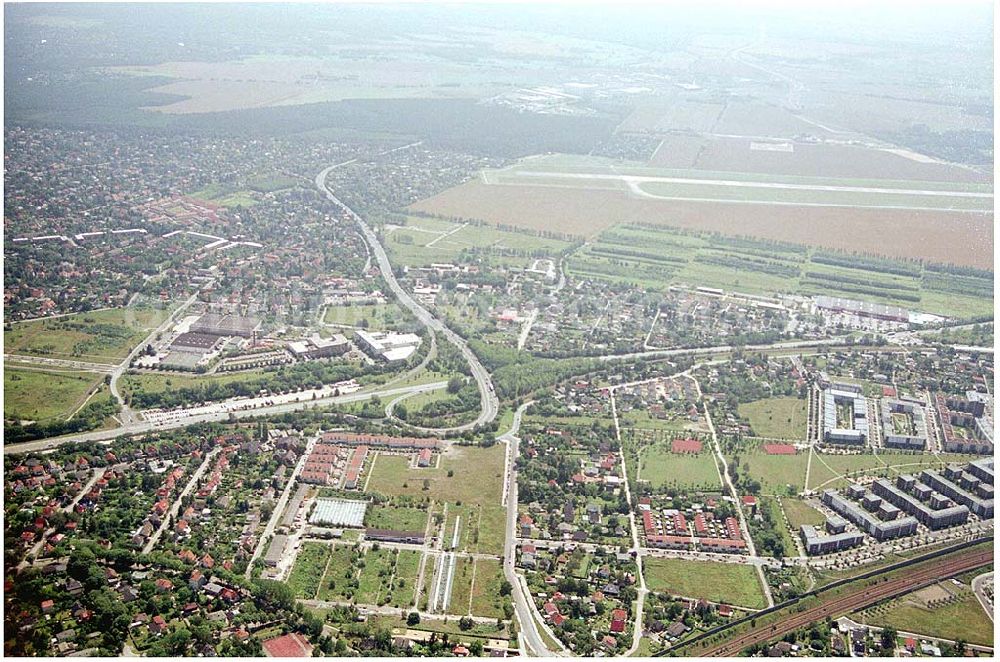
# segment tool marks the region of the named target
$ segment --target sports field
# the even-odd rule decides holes
[[[766,600],[756,572],[752,566],[668,558],[649,558],[644,561],[644,575],[648,588],[653,591],[665,592],[686,597],[701,598],[713,602],[735,605],[755,609],[766,608]]]

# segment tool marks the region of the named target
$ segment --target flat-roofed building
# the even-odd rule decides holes
[[[264,562],[267,567],[275,567],[283,556],[288,539],[287,535],[279,534],[275,534],[272,539],[265,556]]]
[[[939,492],[952,499],[957,503],[965,506],[979,517],[989,519],[993,517],[993,498],[984,499],[965,490],[936,471],[930,470],[923,470],[920,476],[922,480]]]
[[[191,324],[189,332],[222,336],[230,336],[251,337],[262,324],[259,319],[230,314],[205,313]]]
[[[881,400],[881,418],[883,442],[886,447],[908,450],[923,450],[927,444],[927,430],[925,414],[923,409],[918,403],[886,398]]]
[[[349,350],[350,344],[346,337],[340,334],[335,334],[329,338],[323,338],[318,335],[314,335],[306,339],[288,342],[288,349],[297,359],[316,359],[342,355]]]
[[[846,391],[829,388],[823,391],[823,437],[824,441],[831,444],[846,445],[863,445],[868,437],[869,431],[867,414],[868,410],[867,399],[855,392]]]
[[[367,354],[377,359],[390,363],[406,360],[409,356],[413,354],[423,341],[419,335],[411,333],[379,332],[371,332],[363,330],[358,330],[355,335],[360,348]]]
[[[888,502],[916,518],[922,524],[933,530],[954,526],[966,522],[970,511],[965,505],[944,507],[937,509],[901,491],[885,478],[874,481],[872,486],[873,490]]]
[[[807,554],[812,555],[826,554],[850,548],[861,544],[864,537],[862,533],[853,531],[849,532],[846,531],[831,535],[820,535],[812,525],[801,525],[800,532]]]

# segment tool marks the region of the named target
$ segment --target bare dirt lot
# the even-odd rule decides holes
[[[472,181],[415,204],[410,208],[423,212],[479,219],[489,222],[589,237],[616,223],[642,222],[787,241],[849,251],[868,252],[896,257],[915,258],[991,269],[993,264],[993,215],[989,214],[730,204],[711,202],[690,202],[638,199],[617,191],[485,184],[480,181]]]
[[[784,175],[871,179],[890,177],[897,180],[907,179],[943,182],[966,182],[989,183],[991,178],[973,171],[943,163],[919,161],[889,152],[856,145],[796,142],[791,143],[793,151],[768,151],[751,149],[751,138],[712,138],[677,134],[666,136],[650,161],[650,165],[672,168],[691,168],[714,171],[751,172]]]

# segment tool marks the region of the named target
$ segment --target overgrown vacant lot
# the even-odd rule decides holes
[[[482,504],[500,504],[504,466],[504,445],[496,445],[490,448],[454,446],[442,455],[439,468],[411,468],[409,456],[380,454],[375,462],[370,481],[367,486],[369,490],[388,495],[406,495],[414,497],[425,497],[438,501],[464,502]],[[428,486],[424,490],[425,480]]]
[[[60,417],[66,418],[83,403],[88,394],[102,382],[103,375],[97,373],[81,372],[44,371],[31,369],[19,369],[6,365],[4,372],[4,419],[43,421]]]
[[[780,503],[790,526],[794,532],[798,532],[800,525],[807,524],[817,526],[821,525],[826,520],[824,515],[801,499],[790,497],[780,498]]]
[[[787,439],[804,439],[806,430],[807,403],[804,399],[790,398],[771,398],[739,405],[739,414],[748,419],[753,430],[757,436]]]
[[[86,312],[57,318],[34,320],[15,323],[4,335],[4,353],[39,355],[101,363],[114,363],[124,358],[132,348],[167,317],[168,311],[154,308],[124,308]]]
[[[808,452],[800,452],[794,455],[770,455],[758,448],[741,453],[741,473],[748,472],[751,477],[760,482],[763,492],[771,494],[784,494],[791,487],[792,491],[797,492],[802,490],[804,486],[806,468],[808,461]]]
[[[405,226],[393,228],[387,235],[386,246],[392,254],[393,263],[408,266],[418,266],[435,263],[456,261],[463,251],[474,251],[491,256],[494,261],[521,266],[525,266],[533,256],[553,256],[569,246],[569,242],[538,236],[532,231],[511,231],[480,223],[454,222],[436,218],[409,216]]]
[[[969,587],[946,583],[932,586],[899,598],[888,603],[867,609],[862,612],[865,622],[875,626],[892,627],[898,630],[989,646],[993,644],[993,624]]]
[[[644,561],[644,573],[648,588],[653,591],[665,592],[686,597],[702,598],[709,601],[759,609],[766,607],[766,601],[756,573],[752,566],[666,558],[649,558]]]

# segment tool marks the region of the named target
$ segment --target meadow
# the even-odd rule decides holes
[[[657,591],[754,609],[766,608],[766,599],[753,566],[669,558],[647,558],[644,562],[644,574],[648,588],[652,591]]]
[[[4,370],[4,418],[14,420],[29,420],[42,422],[52,419],[67,418],[86,401],[88,396],[103,383],[104,376],[100,373],[20,368],[7,364]]]
[[[169,310],[150,307],[130,307],[98,310],[53,318],[16,322],[4,334],[4,354],[24,354],[99,363],[116,363],[124,359],[132,349],[167,318]]]
[[[748,403],[740,404],[738,410],[741,417],[745,417],[749,422],[756,436],[763,437],[795,440],[804,439],[806,432],[807,402],[802,399],[790,398],[772,398]]]

